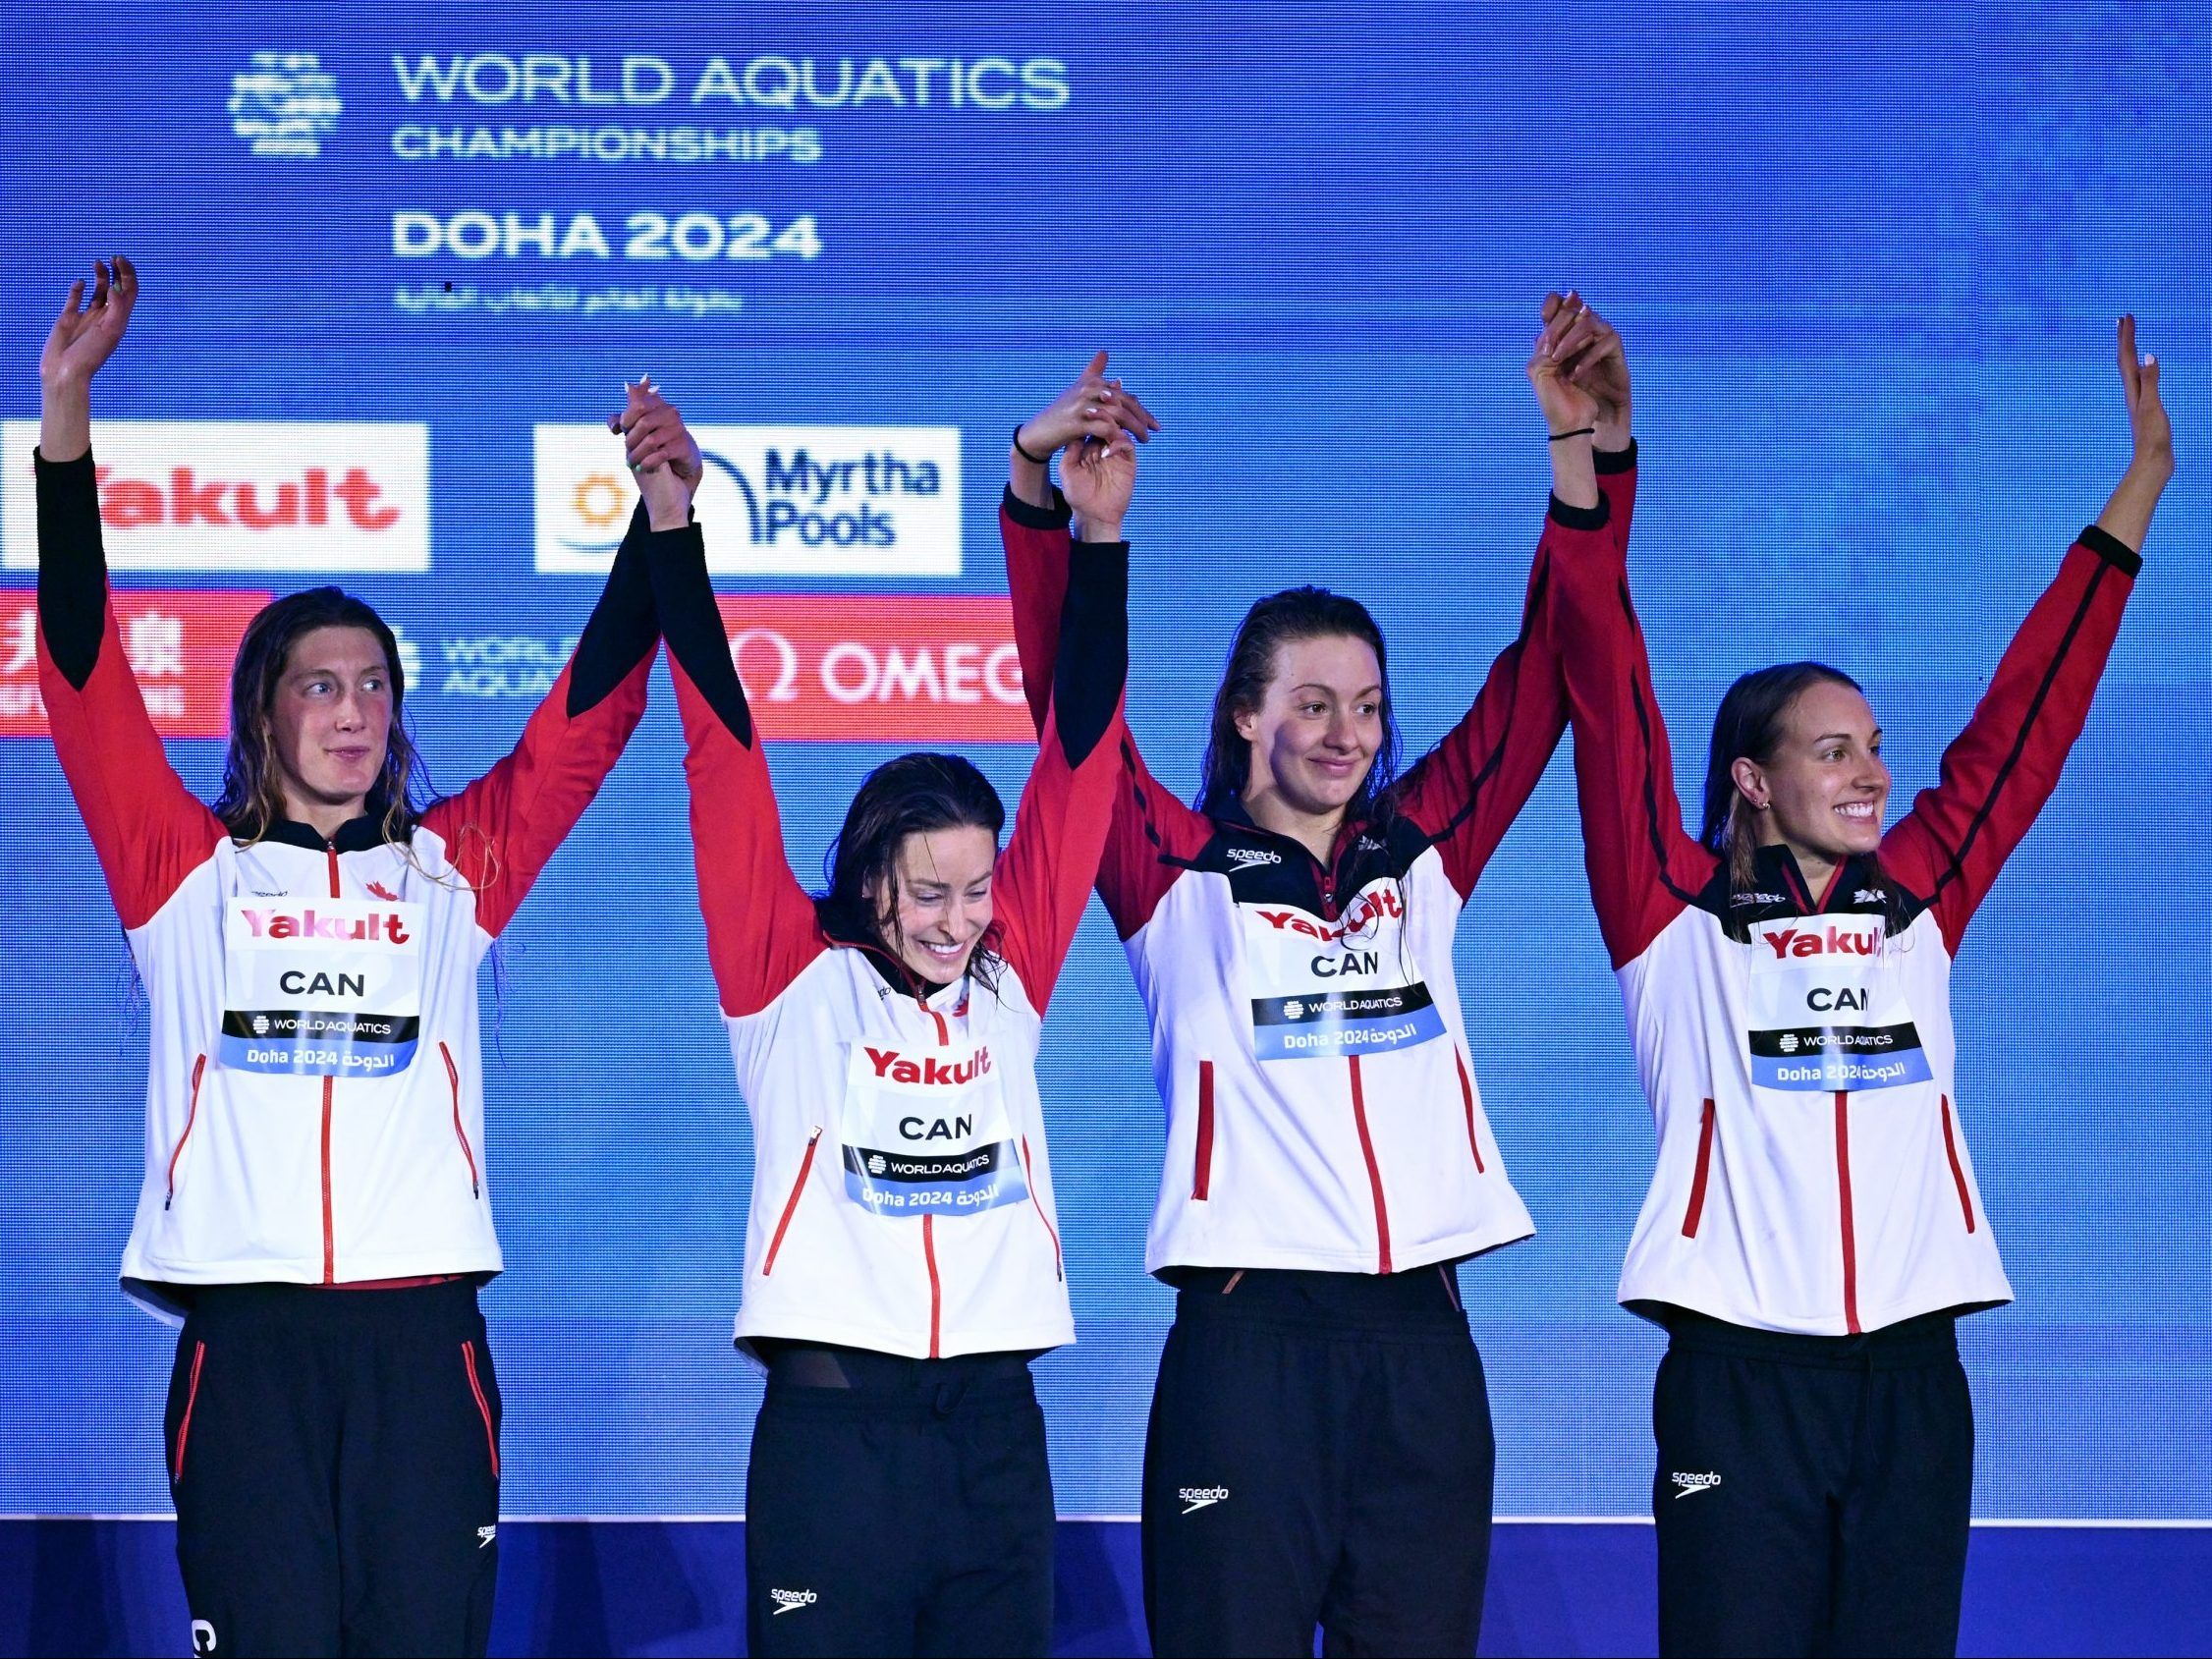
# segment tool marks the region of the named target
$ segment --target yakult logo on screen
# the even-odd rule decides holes
[[[1005,597],[793,595],[719,595],[718,601],[732,653],[760,731],[770,741],[878,741],[908,743],[1034,742]]]
[[[428,428],[418,423],[101,420],[93,432],[101,516],[109,565],[116,570],[420,573],[429,570]],[[36,569],[35,499],[28,486],[37,421],[0,421],[0,464],[9,484],[0,507],[0,562],[10,569]]]
[[[702,451],[706,472],[695,504],[712,569],[733,574],[937,577],[962,573],[960,429],[953,426],[699,426],[691,428]],[[596,425],[536,426],[536,569],[550,573],[604,573],[626,530],[637,496],[618,440]]]

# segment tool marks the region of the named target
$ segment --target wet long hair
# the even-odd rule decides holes
[[[907,837],[954,827],[975,827],[988,831],[996,848],[1006,820],[1005,806],[993,785],[974,765],[958,755],[914,751],[882,764],[866,775],[824,859],[825,890],[814,896],[818,923],[832,939],[870,944],[899,959],[898,857]],[[995,991],[1002,960],[996,948],[998,929],[995,923],[975,946],[968,970],[976,981]],[[867,891],[872,885],[878,897],[871,903]]]
[[[1237,631],[1215,698],[1195,807],[1204,814],[1218,814],[1243,796],[1251,775],[1251,743],[1236,729],[1239,715],[1259,709],[1276,673],[1278,646],[1316,637],[1349,636],[1364,640],[1373,651],[1378,665],[1382,742],[1359,791],[1347,807],[1348,817],[1374,820],[1387,818],[1401,758],[1401,745],[1390,686],[1387,651],[1381,630],[1361,603],[1319,586],[1305,585],[1272,593],[1253,604]]]
[[[1813,660],[1771,665],[1740,676],[1725,693],[1714,718],[1704,792],[1701,843],[1726,863],[1732,891],[1755,890],[1758,843],[1754,808],[1736,784],[1732,770],[1735,760],[1745,757],[1762,766],[1770,764],[1780,746],[1789,709],[1802,692],[1819,684],[1837,684],[1864,693],[1857,682],[1838,669]]]
[[[294,645],[306,634],[325,627],[358,628],[372,635],[384,654],[392,688],[392,716],[384,764],[365,800],[363,813],[378,821],[383,840],[405,847],[431,796],[429,781],[405,718],[405,677],[396,636],[373,607],[328,584],[297,592],[269,603],[249,622],[234,662],[231,689],[231,733],[222,790],[212,811],[236,841],[254,844],[287,814],[276,748],[273,714],[276,694]]]

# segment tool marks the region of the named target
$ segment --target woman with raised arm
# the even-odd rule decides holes
[[[1144,1589],[1153,1647],[1163,1654],[1310,1654],[1317,1621],[1333,1652],[1471,1653],[1478,1633],[1488,1559],[1494,1454],[1487,1391],[1458,1289],[1458,1263],[1533,1232],[1483,1115],[1460,1009],[1452,948],[1461,908],[1557,746],[1567,715],[1548,636],[1528,628],[1560,565],[1616,559],[1633,495],[1626,395],[1612,420],[1553,424],[1552,466],[1590,470],[1593,439],[1607,446],[1607,496],[1551,503],[1535,555],[1521,636],[1502,652],[1466,717],[1402,779],[1383,635],[1357,601],[1311,586],[1259,599],[1239,629],[1216,697],[1196,807],[1161,787],[1129,742],[1099,882],[1148,1015],[1168,1145],[1145,1265],[1180,1292],[1153,1401],[1142,1486]],[[1056,670],[1052,629],[1073,542],[1115,542],[1133,482],[1130,442],[1157,425],[1099,356],[1070,390],[1016,431],[1001,521],[1031,709]],[[1063,495],[1047,465],[1061,451]]]
[[[1745,674],[1725,693],[1713,726],[1699,837],[1682,829],[1667,742],[1621,559],[1561,571],[1549,615],[1569,685],[1589,880],[1658,1129],[1657,1170],[1629,1249],[1619,1299],[1671,1332],[1654,1401],[1661,1652],[1673,1654],[1952,1653],[1968,1542],[1974,1422],[1954,1334],[1957,1316],[2012,1300],[1972,1172],[1955,1071],[1951,969],[1972,912],[2053,791],[2089,705],[2139,566],[2138,550],[2174,463],[2154,359],[2137,366],[2131,318],[2118,340],[2134,458],[2096,524],[2083,530],[2009,648],[1970,722],[1942,757],[1941,778],[1885,833],[1890,779],[1880,730],[1856,682],[1818,662],[1787,663]],[[1580,391],[1553,374],[1555,401],[1575,419]],[[1585,343],[1567,340],[1563,359],[1578,365]],[[1596,479],[1563,486],[1594,499]]]
[[[606,775],[641,715],[656,634],[636,524],[573,657],[510,755],[456,797],[427,802],[403,711],[404,682],[393,633],[368,605],[327,585],[274,600],[249,624],[232,675],[232,732],[222,796],[211,810],[171,770],[121,646],[106,578],[89,421],[89,382],[121,341],[139,291],[128,259],[74,287],[41,356],[42,427],[37,462],[39,682],[58,754],[90,835],[149,1003],[145,1178],[122,1267],[123,1288],[150,1310],[183,1322],[167,1409],[164,1449],[196,1650],[226,1654],[483,1653],[496,1575],[500,1408],[476,1289],[502,1267],[484,1170],[476,968]]]
[[[830,853],[827,890],[811,898],[792,876],[765,759],[692,528],[656,539],[648,561],[686,735],[693,839],[710,960],[756,1147],[737,1340],[769,1366],[747,1477],[748,1639],[754,1654],[1043,1654],[1051,1645],[1055,1511],[1029,1360],[1074,1339],[1034,1064],[1044,1011],[1096,875],[1115,783],[1127,651],[1127,544],[1088,548],[1064,588],[1042,743],[1003,855],[1004,806],[985,776],[960,756],[917,752],[884,763],[862,781]],[[648,397],[623,415],[634,465],[695,478],[698,459],[674,409]]]

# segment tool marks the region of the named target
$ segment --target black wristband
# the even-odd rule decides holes
[[[1039,457],[1031,455],[1020,442],[1020,434],[1023,423],[1018,421],[1013,429],[1012,444],[1015,452],[1024,460],[1039,467],[1049,465],[1050,455]]]
[[[1548,441],[1553,443],[1579,436],[1595,434],[1595,426],[1586,426],[1563,432],[1551,434]]]

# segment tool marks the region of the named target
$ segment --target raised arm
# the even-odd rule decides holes
[[[2079,735],[2140,566],[2139,549],[2174,465],[2170,425],[2159,395],[2157,359],[2136,362],[2133,317],[2120,323],[2119,359],[2134,446],[2130,464],[2095,525],[2084,528],[2063,560],[2056,580],[2031,608],[1965,729],[1944,752],[1939,784],[1918,794],[1911,809],[1882,839],[1883,866],[1908,889],[1932,904],[1949,948],[1956,954],[1968,921],[2000,870],[2055,789],[2068,753]]]
[[[653,535],[640,504],[570,661],[526,724],[517,747],[474,783],[425,810],[424,825],[441,835],[459,871],[477,891],[477,922],[487,937],[500,935],[545,865],[596,795],[642,716],[658,635],[646,545]]]
[[[1119,543],[1134,486],[1136,443],[1148,441],[1160,424],[1119,381],[1105,378],[1107,356],[1099,352],[1077,381],[1035,416],[1016,428],[1010,455],[1010,481],[1000,514],[1017,645],[1032,718],[1042,733],[1060,663],[1066,599],[1077,533],[1086,545]],[[1211,834],[1206,821],[1153,780],[1125,722],[1112,734],[1120,771],[1096,886],[1124,939],[1142,925],[1181,870],[1180,858],[1193,856]],[[1052,485],[1049,462],[1059,452],[1067,494]]]
[[[1636,958],[1711,878],[1717,860],[1683,830],[1667,736],[1651,684],[1648,655],[1627,583],[1625,526],[1601,538],[1587,538],[1550,565],[1544,622],[1557,652],[1575,737],[1575,762],[1588,876],[1601,930],[1616,968]],[[1586,507],[1603,513],[1633,503],[1633,444],[1627,431],[1627,377],[1616,335],[1581,329],[1586,312],[1547,300],[1545,328],[1526,370],[1552,434],[1571,434],[1551,443],[1554,483],[1553,518]],[[1593,366],[1576,349],[1578,338],[1603,355]],[[1622,448],[1599,452],[1599,437]]]
[[[41,433],[34,464],[39,560],[37,582],[39,686],[57,754],[98,857],[113,902],[126,929],[147,922],[224,835],[207,807],[189,794],[171,766],[122,647],[109,595],[89,429],[90,381],[123,339],[139,288],[131,261],[119,257],[112,266],[99,261],[89,302],[83,281],[74,284],[40,357]]]
[[[1035,1008],[1042,1013],[1082,914],[1110,833],[1122,760],[1122,701],[1128,669],[1128,543],[1086,544],[1071,565],[1066,585],[1055,669],[1039,750],[1019,805],[1014,831],[997,869],[995,910],[1005,957],[1020,976]]]
[[[697,453],[676,411],[655,393],[634,394],[623,422],[649,521],[643,555],[670,662],[687,747],[686,769],[696,878],[720,1005],[729,1018],[743,1018],[765,1008],[827,945],[816,923],[812,902],[789,868],[772,784],[708,575],[700,530],[689,519],[689,500],[697,478]]]

